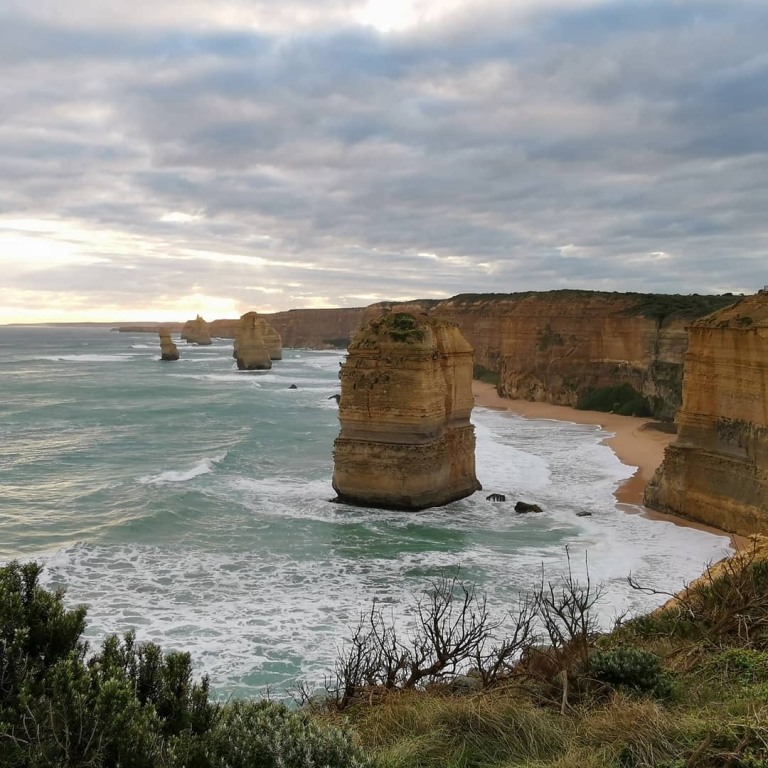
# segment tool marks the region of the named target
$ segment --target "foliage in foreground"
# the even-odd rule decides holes
[[[367,764],[345,730],[320,723],[306,712],[296,712],[274,702],[236,702],[220,705],[210,701],[207,678],[193,682],[190,655],[178,652],[163,653],[156,644],[137,645],[132,634],[107,639],[98,653],[90,657],[81,636],[85,626],[85,609],[65,610],[62,592],[50,592],[39,586],[39,565],[12,563],[0,570],[0,764],[5,768],[82,767],[163,768],[350,768]]]
[[[611,633],[598,633],[592,613],[601,596],[601,586],[576,579],[570,571],[551,583],[542,578],[529,595],[522,596],[503,627],[491,620],[482,597],[456,578],[437,582],[415,603],[416,626],[402,635],[393,619],[376,606],[362,615],[328,685],[328,698],[297,711],[272,702],[237,701],[222,705],[209,701],[207,680],[192,681],[189,655],[137,644],[133,636],[107,639],[97,654],[89,657],[81,636],[85,621],[85,609],[65,610],[60,593],[47,592],[38,585],[39,566],[12,564],[0,570],[0,765],[10,768],[53,766],[124,766],[128,768],[340,768],[369,765],[381,768],[762,768],[768,765],[768,562],[753,551],[715,567],[657,612],[617,625]]]
[[[751,552],[715,568],[662,609],[640,619],[621,623],[609,634],[596,633],[589,615],[599,597],[599,588],[577,582],[570,574],[554,584],[540,584],[532,595],[535,612],[545,611],[535,624],[544,634],[532,635],[518,660],[510,659],[503,673],[471,695],[459,695],[451,685],[429,685],[420,690],[401,686],[378,698],[370,694],[344,711],[380,768],[669,768],[765,768],[768,764],[768,563]]]

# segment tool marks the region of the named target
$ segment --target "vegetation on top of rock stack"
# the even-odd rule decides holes
[[[404,343],[420,342],[424,340],[424,331],[417,319],[412,314],[399,312],[400,313],[393,313],[382,318],[382,325],[386,330],[391,338],[397,342]]]
[[[648,400],[627,383],[614,387],[595,388],[588,390],[575,407],[580,410],[589,410],[614,413],[618,415],[644,417],[651,416],[652,411]]]

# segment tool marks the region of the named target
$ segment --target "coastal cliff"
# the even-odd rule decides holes
[[[514,294],[461,295],[435,304],[428,313],[455,322],[474,349],[476,370],[489,376],[502,396],[577,407],[593,391],[628,385],[646,400],[648,412],[659,418],[671,420],[682,401],[682,370],[687,341],[687,327],[692,320],[734,301],[732,297],[608,293],[565,290]]]
[[[472,349],[454,325],[427,316],[396,312],[373,321],[360,331],[350,345],[348,357],[341,370],[341,397],[339,405],[340,435],[335,441],[333,486],[341,501],[367,506],[407,509],[418,509],[445,504],[469,495],[481,487],[475,476],[475,443],[474,428],[469,421],[473,404],[472,383]]]
[[[179,360],[179,354],[177,346],[173,342],[171,338],[170,333],[167,329],[163,328],[159,330],[159,338],[161,349],[161,361],[175,361]]]
[[[181,339],[189,343],[200,345],[212,345],[211,336],[208,323],[198,314],[195,319],[187,321],[182,328],[181,333]]]
[[[677,416],[678,438],[667,449],[663,463],[645,492],[645,504],[650,507],[691,518],[737,534],[768,533],[768,294],[759,294],[744,299],[735,305],[702,319],[691,326],[685,364],[683,404]]]
[[[346,349],[355,334],[363,324],[364,308],[341,308],[337,309],[298,309],[262,315],[281,336],[283,346],[287,348],[312,348],[316,349],[333,348]]]
[[[501,396],[566,405],[617,410],[614,395],[609,390],[621,387],[630,395],[626,413],[645,413],[670,421],[682,402],[683,361],[687,347],[687,329],[691,322],[738,300],[732,296],[688,296],[563,290],[559,291],[503,294],[462,294],[446,300],[417,300],[402,303],[382,302],[363,308],[301,309],[262,315],[282,337],[282,346],[290,348],[346,348],[358,329],[394,308],[418,314],[422,312],[455,323],[474,350],[475,376],[496,385]],[[224,320],[209,323],[210,335],[233,339],[239,320]],[[588,398],[604,394],[602,406],[588,405]]]

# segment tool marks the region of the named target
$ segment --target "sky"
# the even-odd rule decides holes
[[[200,312],[208,319],[302,307],[361,306],[384,299],[441,298],[464,292],[503,292],[571,288],[692,293],[751,292],[768,283],[768,6],[765,0],[139,0],[0,0],[0,322],[181,320]]]

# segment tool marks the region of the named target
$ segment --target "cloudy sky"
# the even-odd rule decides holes
[[[762,0],[99,0],[0,0],[0,322],[184,318],[200,311],[210,318],[296,307],[357,306],[385,299],[446,297],[456,293],[561,288],[679,292],[753,291],[768,280],[768,3]]]

